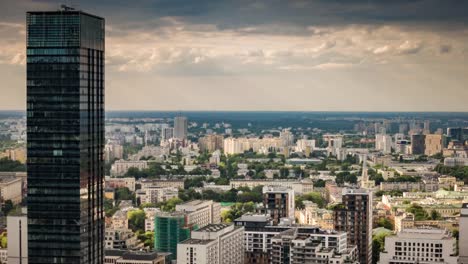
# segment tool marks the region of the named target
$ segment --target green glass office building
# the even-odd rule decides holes
[[[190,234],[191,228],[186,227],[185,216],[183,213],[176,213],[170,214],[160,214],[155,217],[154,242],[154,247],[156,251],[161,252],[170,252],[171,254],[170,259],[177,259],[177,244],[180,242],[190,238]]]
[[[90,14],[68,8],[59,11],[27,12],[27,117],[28,217],[28,260],[30,264],[49,263],[104,263],[103,162],[104,128],[104,19]]]

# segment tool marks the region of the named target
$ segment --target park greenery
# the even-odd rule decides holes
[[[230,210],[222,212],[221,216],[223,221],[227,223],[231,223],[232,222],[236,219],[247,213],[256,211],[255,210],[255,204],[252,202],[248,202],[244,203],[236,203],[232,205]]]
[[[26,165],[18,161],[14,161],[9,159],[5,157],[0,159],[0,171],[15,172],[22,172],[26,171]]]
[[[442,218],[441,214],[434,210],[433,210],[429,213],[421,206],[417,204],[411,204],[407,209],[406,207],[406,212],[410,213],[414,215],[416,221],[433,220],[442,220]]]
[[[295,198],[295,205],[297,209],[303,209],[305,208],[304,201],[310,201],[316,204],[320,208],[325,208],[327,204],[325,199],[323,198],[319,192],[312,192],[302,195],[297,195]]]
[[[436,171],[441,174],[446,175],[454,176],[455,177],[459,180],[461,180],[465,182],[466,183],[468,183],[468,166],[457,166],[453,167],[445,166],[441,164],[440,164],[436,166],[435,171]]]

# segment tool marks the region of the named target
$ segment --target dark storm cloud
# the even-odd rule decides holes
[[[83,10],[88,10],[106,17],[114,24],[125,24],[129,22],[150,28],[157,27],[161,25],[157,18],[166,17],[176,17],[187,23],[216,25],[220,29],[234,29],[252,26],[271,25],[287,25],[300,30],[312,25],[334,25],[390,23],[427,23],[462,24],[468,22],[468,1],[452,0],[296,0],[145,0],[99,0],[70,1]],[[24,15],[20,16],[14,14],[19,9],[29,7],[33,9],[48,6],[58,7],[64,1],[48,0],[6,0],[1,3],[0,15],[7,18],[24,19]]]

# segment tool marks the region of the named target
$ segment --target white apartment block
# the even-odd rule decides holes
[[[313,192],[313,182],[309,179],[305,179],[300,181],[298,180],[283,180],[285,179],[277,180],[252,180],[234,179],[230,181],[230,187],[236,189],[240,187],[246,187],[253,188],[259,186],[273,186],[286,187],[292,189],[295,193],[299,194],[303,194]]]
[[[385,154],[391,153],[392,143],[392,138],[390,135],[382,134],[376,134],[375,137],[375,149],[378,150],[382,151]]]
[[[259,152],[273,148],[274,149],[279,149],[284,147],[285,143],[282,138],[240,138],[234,138],[230,137],[225,139],[223,143],[224,147],[223,149],[225,154],[238,154],[243,153],[251,148],[255,152]]]
[[[220,263],[239,264],[244,263],[244,228],[226,224],[211,224],[191,233],[191,239],[186,240],[178,244],[177,249],[177,264],[216,264]]]
[[[162,187],[173,187],[179,189],[184,189],[184,180],[179,180],[175,179],[173,180],[155,179],[143,179],[140,181],[141,187],[141,189],[144,190],[148,188],[153,186]]]
[[[385,238],[385,248],[384,252],[380,253],[380,264],[405,264],[409,263],[432,264],[456,264],[458,258],[456,255],[456,239],[451,236],[452,235],[445,230],[437,229],[405,229],[397,234],[396,236],[390,236]]]
[[[148,165],[147,161],[141,160],[136,161],[132,161],[118,160],[112,165],[111,170],[111,175],[116,176],[122,176],[131,168],[136,168],[140,170],[147,169]]]
[[[217,224],[221,222],[221,214],[220,216],[221,207],[220,203],[214,202],[211,200],[195,200],[181,204],[176,205],[176,211],[180,212],[184,212],[186,215],[186,225],[195,225],[199,228],[203,227],[209,224]]]
[[[165,202],[170,199],[178,197],[178,189],[173,187],[162,187],[150,186],[152,187],[148,187],[143,190],[145,194],[145,195],[141,196],[141,203],[156,203]]]

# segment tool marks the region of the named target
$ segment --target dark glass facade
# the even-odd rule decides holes
[[[30,264],[43,263],[103,263],[104,255],[103,170],[104,116],[104,19],[78,11],[56,11],[52,12],[27,12],[27,142],[28,160],[28,255]]]

